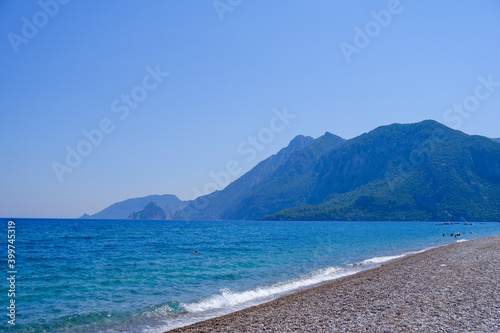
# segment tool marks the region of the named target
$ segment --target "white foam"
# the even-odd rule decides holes
[[[188,325],[197,322],[236,311],[250,306],[257,305],[284,295],[296,291],[328,281],[355,274],[371,267],[353,267],[365,264],[378,264],[397,259],[413,254],[423,252],[431,248],[429,248],[418,251],[405,253],[400,255],[376,257],[365,260],[361,263],[347,265],[353,268],[329,267],[317,270],[296,279],[291,280],[240,292],[235,292],[229,289],[222,289],[220,293],[190,304],[181,304],[187,313],[177,318],[169,319],[168,324],[163,326],[162,330],[153,332],[163,332],[171,329]]]
[[[354,274],[358,272],[357,270],[349,270],[337,267],[327,267],[310,273],[299,278],[267,286],[259,287],[251,290],[239,292],[234,292],[228,289],[221,290],[219,294],[211,296],[196,303],[186,304],[185,308],[188,312],[195,313],[217,309],[234,307],[242,304],[254,302],[261,300],[271,299],[283,294],[327,281]]]
[[[361,262],[352,264],[348,264],[348,266],[357,266],[373,264],[379,264],[398,259],[411,255],[424,252],[430,249],[432,249],[432,247],[431,247],[416,251],[406,252],[402,254],[391,256],[385,256],[375,257],[368,259],[364,260]]]
[[[411,252],[406,253],[408,254],[416,254],[424,252],[434,248],[436,247],[430,247],[428,248],[427,248],[417,251]]]
[[[371,264],[378,264],[386,262],[404,257],[411,253],[404,253],[406,254],[402,254],[393,256],[387,256],[375,257],[368,259],[364,260],[361,262],[353,264],[349,264],[349,266],[355,266]]]
[[[470,240],[465,239],[461,239],[456,241],[458,243],[469,241]]]
[[[399,254],[401,255],[390,256],[386,256],[376,257],[362,261],[361,263],[364,264],[377,264],[386,262],[404,257],[407,255],[405,254]]]

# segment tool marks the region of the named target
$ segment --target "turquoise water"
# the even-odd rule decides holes
[[[7,314],[9,282],[4,278],[1,287],[0,307],[6,312],[1,316],[0,331],[33,332],[159,332],[253,305],[330,280],[376,266],[387,261],[429,248],[464,240],[500,234],[500,223],[485,223],[441,225],[421,222],[249,222],[86,220],[16,219],[16,324],[13,328],[7,322]],[[0,264],[7,276],[7,219],[1,219]],[[451,233],[461,232],[461,237],[450,237]]]

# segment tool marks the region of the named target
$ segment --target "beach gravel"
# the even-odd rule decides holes
[[[404,258],[367,271],[277,299],[260,305],[184,327],[175,329],[169,332],[384,332],[500,332],[500,236],[457,243],[433,249]]]

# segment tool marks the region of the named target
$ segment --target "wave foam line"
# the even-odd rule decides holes
[[[362,262],[348,264],[348,266],[352,267],[353,266],[357,266],[373,264],[379,264],[387,262],[393,260],[405,257],[406,256],[414,253],[405,253],[403,254],[391,256],[387,256],[375,257],[361,261]]]
[[[421,253],[433,248],[434,247],[430,247],[417,251],[405,252],[401,254],[392,256],[385,256],[375,257],[361,261],[362,262],[352,264],[348,264],[348,266],[357,266],[373,264],[381,264],[390,261],[402,258],[407,256],[410,255]]]
[[[357,273],[357,270],[348,270],[338,267],[327,267],[310,273],[299,278],[262,287],[258,287],[251,290],[240,292],[234,292],[229,289],[222,289],[219,294],[213,295],[196,303],[186,304],[185,309],[189,312],[194,313],[236,306],[250,302],[270,298],[296,290],[323,282],[336,279]]]
[[[370,259],[367,259],[361,262],[360,264],[364,265],[369,264],[378,264],[387,262],[393,260],[405,257],[408,254],[399,254],[401,255],[388,256],[374,257]]]

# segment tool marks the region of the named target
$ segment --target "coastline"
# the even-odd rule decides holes
[[[425,332],[451,331],[456,332],[500,332],[500,290],[497,286],[500,280],[500,236],[495,236],[450,244],[415,254],[360,273],[339,279],[320,286],[305,290],[232,313],[168,331],[173,333],[188,332],[262,332],[269,331],[292,332],[357,332],[361,331],[380,332],[414,331]]]

